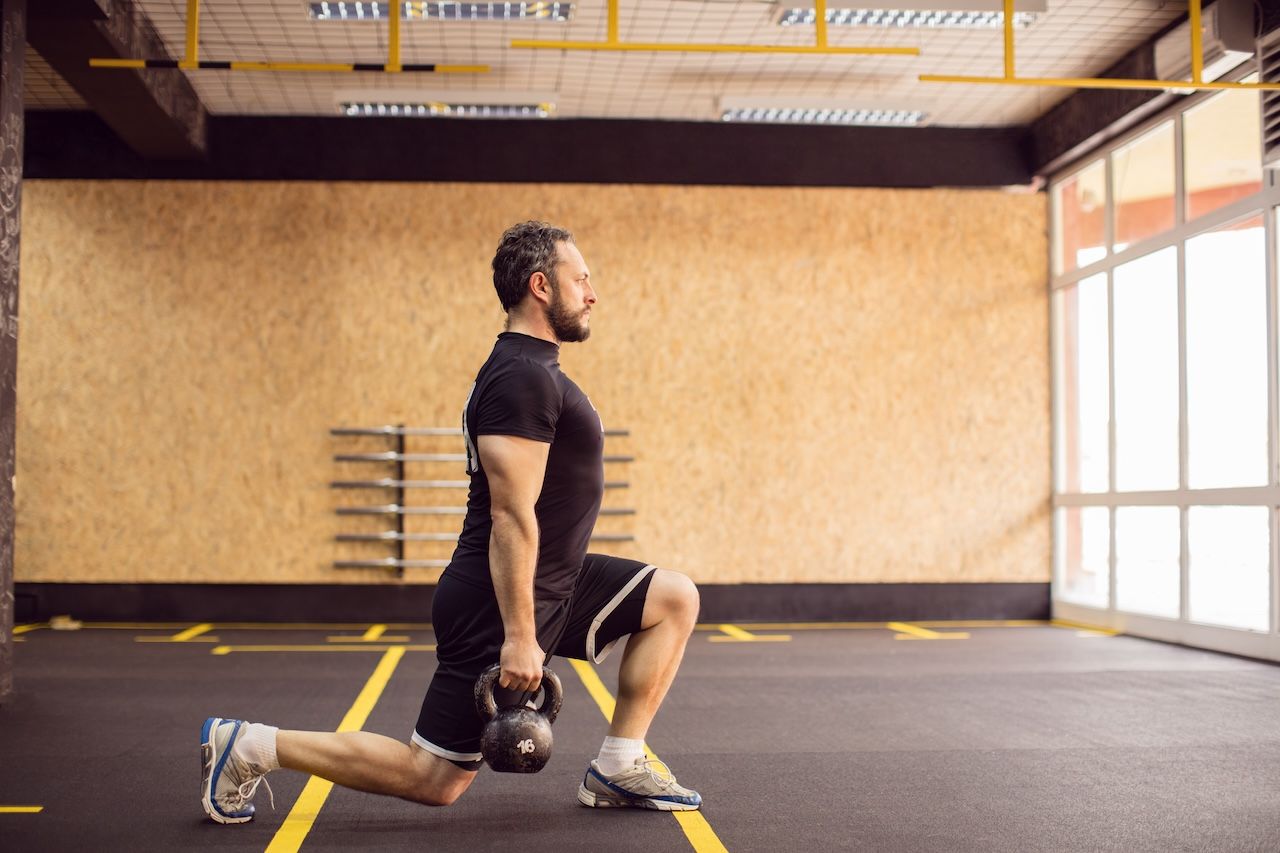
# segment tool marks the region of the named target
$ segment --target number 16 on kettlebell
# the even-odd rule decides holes
[[[540,771],[550,758],[553,741],[551,726],[559,712],[562,701],[561,683],[553,671],[544,665],[542,684],[544,696],[541,706],[535,710],[520,704],[497,709],[494,692],[502,667],[496,663],[482,673],[475,686],[476,707],[481,717],[487,720],[481,739],[481,754],[493,770],[501,772],[532,773]]]

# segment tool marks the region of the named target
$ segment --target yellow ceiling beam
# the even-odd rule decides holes
[[[511,48],[587,51],[614,51],[789,54],[818,55],[894,55],[919,56],[919,49],[912,47],[830,47],[827,41],[826,0],[816,0],[816,37],[814,45],[805,46],[753,45],[747,44],[661,43],[624,42],[620,40],[618,30],[618,0],[608,0],[607,37],[603,42],[580,41],[514,40],[510,43]]]
[[[1190,0],[1191,59],[1192,63],[1191,81],[1175,81],[1121,78],[1020,78],[1015,75],[1014,60],[1013,15],[1014,0],[1004,0],[1004,77],[955,75],[918,75],[921,82],[939,83],[1104,89],[1173,90],[1231,90],[1280,91],[1280,83],[1203,82],[1203,68],[1201,20],[1201,0]]]

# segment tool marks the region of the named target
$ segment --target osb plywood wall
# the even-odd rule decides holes
[[[573,227],[601,294],[589,343],[565,346],[561,363],[592,397],[608,426],[632,429],[608,448],[638,458],[606,472],[633,487],[609,492],[605,505],[636,507],[637,516],[602,519],[599,531],[633,532],[637,540],[608,550],[687,571],[698,581],[1046,581],[1049,567],[1049,418],[1044,198],[995,192],[622,186],[127,182],[28,182],[24,211],[19,379],[17,579],[29,581],[378,582],[389,577],[381,570],[334,570],[334,558],[388,556],[385,545],[336,545],[336,532],[385,529],[385,518],[336,518],[337,505],[390,502],[387,493],[333,491],[332,479],[388,475],[389,467],[333,463],[333,453],[388,447],[381,439],[334,439],[327,431],[335,425],[455,425],[470,384],[502,324],[487,265],[504,226],[531,217]],[[410,478],[461,479],[462,464],[409,465]],[[409,530],[456,530],[458,517],[409,519]],[[457,440],[414,439],[410,451],[458,451]],[[418,503],[462,504],[464,492],[414,493]],[[426,542],[409,548],[410,558],[448,557],[449,547]],[[408,581],[432,582],[438,571],[408,570]]]

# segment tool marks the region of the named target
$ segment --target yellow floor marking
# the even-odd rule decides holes
[[[968,639],[970,635],[966,632],[958,632],[942,633],[915,625],[901,622],[891,622],[886,625],[887,629],[898,632],[893,638],[897,640],[959,640]]]
[[[384,635],[388,627],[384,624],[376,624],[369,627],[361,636],[341,635],[331,635],[326,638],[328,642],[344,643],[355,642],[374,642],[380,640],[385,643],[392,643],[409,642],[410,636],[400,636]]]
[[[198,642],[218,642],[218,638],[213,636],[206,636],[207,632],[213,629],[214,625],[210,623],[201,623],[190,627],[169,637],[135,637],[135,642],[150,643],[175,643]]]
[[[267,849],[265,853],[294,853],[299,849],[313,825],[333,786],[332,782],[312,776],[308,781],[288,815]],[[347,732],[358,731],[362,728],[394,672],[405,651],[404,647],[394,647],[386,650],[379,663],[339,725],[337,732]]]
[[[735,625],[729,624],[722,624],[717,626],[722,634],[707,638],[712,642],[783,642],[791,640],[791,636],[786,634],[770,635],[761,635],[753,634]]]
[[[44,808],[43,806],[0,806],[0,814],[36,814],[42,812]]]
[[[696,853],[729,853],[700,810],[696,811],[671,812],[681,827]],[[571,659],[570,662],[589,693],[599,706],[607,721],[612,722],[616,702],[593,667],[585,661]],[[651,759],[658,759],[646,743],[645,752]]]
[[[1051,624],[1055,627],[1076,630],[1077,636],[1088,637],[1094,637],[1098,636],[1107,637],[1118,636],[1121,632],[1099,626],[1067,620],[1059,619],[1054,619]]]
[[[406,645],[388,644],[334,645],[218,645],[210,651],[214,655],[225,655],[233,653],[254,652],[354,652],[387,651],[400,648],[405,651],[435,651],[436,644]]]
[[[35,623],[31,624],[25,624],[16,626],[13,630],[13,635],[17,636],[47,627],[44,623]]]

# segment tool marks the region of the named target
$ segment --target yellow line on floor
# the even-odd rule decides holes
[[[25,624],[16,626],[13,630],[13,635],[16,636],[47,627],[44,623],[37,623],[33,624]]]
[[[332,782],[312,776],[308,781],[282,825],[266,849],[267,853],[294,853],[299,849],[313,825],[333,786]],[[394,647],[387,650],[338,727],[337,732],[359,731],[363,727],[405,652],[404,647]]]
[[[711,642],[783,642],[791,640],[791,636],[785,634],[763,635],[753,634],[733,624],[722,624],[717,626],[722,633],[708,638]]]
[[[211,649],[211,654],[216,655],[249,652],[253,653],[266,652],[356,652],[387,651],[397,649],[405,651],[434,651],[437,646],[433,644],[411,645],[371,644],[346,645],[221,645]]]
[[[387,628],[386,624],[377,624],[372,626],[362,635],[361,640],[365,642],[372,642],[378,639],[386,632]]]
[[[1100,626],[1068,620],[1060,619],[1054,619],[1051,623],[1054,627],[1086,632],[1094,636],[1117,636],[1120,632]]]
[[[959,640],[968,639],[970,635],[966,632],[960,632],[942,633],[912,624],[900,622],[891,622],[886,625],[887,629],[898,632],[894,639],[952,640]]]
[[[44,808],[43,806],[0,806],[0,814],[36,814],[42,812]]]
[[[696,853],[728,853],[726,849],[700,810],[698,811],[671,812],[681,827]],[[596,702],[606,719],[611,722],[616,702],[590,663],[571,658],[570,662],[589,693]],[[644,749],[651,759],[658,758],[646,744]]]
[[[192,639],[213,629],[213,623],[202,623],[191,627],[174,635],[171,639],[175,642],[184,642]]]

